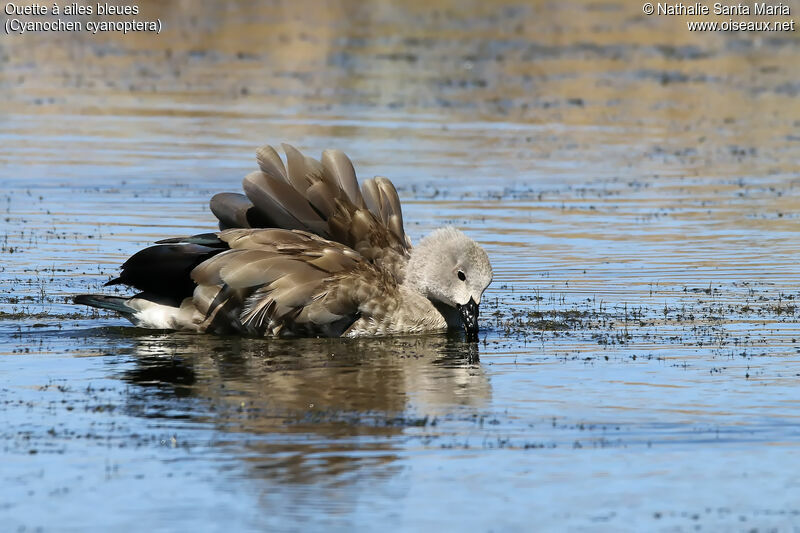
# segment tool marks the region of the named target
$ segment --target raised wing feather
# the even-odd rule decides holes
[[[336,184],[338,188],[344,191],[349,200],[358,208],[365,207],[364,201],[360,192],[354,168],[351,161],[342,151],[329,149],[323,151],[321,160],[325,174],[331,182]]]
[[[404,232],[401,204],[396,189],[391,181],[387,178],[378,176],[372,179],[365,180],[362,190],[364,199],[367,207],[397,238],[405,243],[407,248],[411,248],[411,244]]]
[[[243,188],[252,207],[238,198],[226,196],[226,203],[212,198],[212,210],[219,220],[222,228],[243,227],[271,227],[286,229],[302,230],[345,245],[360,253],[365,259],[378,264],[397,279],[402,281],[411,244],[404,231],[401,207],[396,189],[387,178],[378,178],[366,181],[362,190],[359,189],[353,165],[344,153],[334,150],[324,150],[321,162],[306,156],[291,146],[283,144],[287,159],[285,166],[274,147],[266,146],[259,148],[257,155],[260,171],[251,173],[244,179]]]
[[[237,193],[218,193],[210,200],[210,206],[212,213],[217,217],[221,229],[248,227],[259,227],[265,225],[270,224],[270,220],[263,218],[250,200],[245,195]]]

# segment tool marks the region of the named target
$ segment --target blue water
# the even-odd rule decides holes
[[[758,35],[689,35],[671,17],[641,19],[638,8],[568,4],[573,11],[591,10],[591,20],[548,5],[505,2],[435,8],[422,3],[306,9],[291,4],[195,6],[195,19],[155,2],[141,2],[142,12],[162,15],[168,28],[161,36],[17,36],[0,42],[0,84],[6,96],[0,107],[0,519],[8,531],[93,530],[253,531],[452,530],[479,531],[581,530],[793,530],[800,524],[800,437],[798,288],[797,91],[792,91],[798,48],[785,39],[757,40]],[[263,340],[152,332],[135,329],[119,317],[72,306],[71,294],[98,291],[130,254],[158,239],[213,229],[207,201],[214,192],[238,190],[260,143],[284,141],[315,155],[328,146],[346,150],[361,177],[388,175],[401,192],[407,231],[415,242],[441,224],[458,225],[487,248],[496,274],[482,304],[480,343],[466,344],[460,335],[354,340]]]

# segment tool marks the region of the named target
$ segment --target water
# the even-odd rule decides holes
[[[787,530],[800,525],[797,380],[800,373],[798,298],[798,42],[795,34],[688,33],[682,18],[640,16],[640,5],[575,3],[446,2],[434,8],[422,2],[303,6],[297,3],[164,6],[143,0],[140,12],[165,21],[162,35],[28,35],[0,40],[0,186],[0,410],[2,417],[0,516],[10,531],[39,529],[272,530],[433,529],[491,531],[543,529]],[[206,203],[214,192],[238,190],[258,144],[283,140],[313,154],[331,146],[347,150],[360,176],[387,175],[400,189],[407,231],[415,241],[440,224],[457,224],[486,247],[496,271],[482,310],[481,341],[475,346],[454,335],[366,340],[257,340],[141,331],[113,316],[71,306],[71,294],[98,291],[129,255],[157,239],[207,230],[214,224]]]

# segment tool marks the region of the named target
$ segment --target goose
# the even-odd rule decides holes
[[[404,231],[400,200],[394,184],[384,176],[365,180],[360,190],[352,161],[340,150],[324,150],[320,160],[306,156],[292,146],[284,143],[285,163],[273,146],[263,146],[256,151],[259,169],[243,179],[243,193],[217,193],[210,201],[210,209],[217,219],[220,231],[162,240],[134,254],[122,266],[120,275],[105,285],[125,285],[141,291],[131,297],[96,294],[78,294],[73,302],[116,312],[138,327],[213,333],[218,335],[348,337],[434,333],[462,327],[470,340],[477,340],[479,307],[483,293],[492,281],[493,272],[486,250],[454,226],[436,229],[414,246]]]

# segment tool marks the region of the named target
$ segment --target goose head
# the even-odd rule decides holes
[[[428,298],[443,314],[451,326],[456,326],[459,319],[465,330],[470,340],[477,339],[479,306],[484,292],[492,280],[493,274],[488,256],[484,249],[462,232],[452,227],[445,227],[434,231],[413,248],[406,270],[406,284]]]

